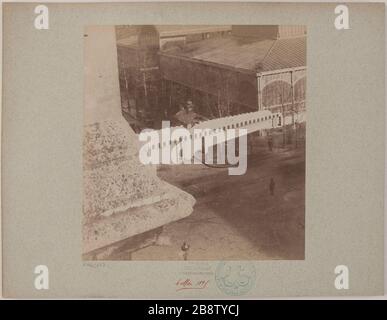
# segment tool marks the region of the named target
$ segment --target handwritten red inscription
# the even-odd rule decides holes
[[[184,279],[179,279],[176,283],[176,291],[186,290],[193,289],[203,289],[207,288],[208,284],[210,280],[196,280],[194,281],[188,278]]]

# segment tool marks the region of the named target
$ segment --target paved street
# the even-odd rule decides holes
[[[131,256],[135,260],[183,260],[181,246],[185,241],[189,246],[187,260],[229,260],[250,259],[254,260],[277,259],[304,259],[304,224],[305,198],[304,194],[305,166],[305,150],[302,142],[296,149],[294,144],[286,149],[277,141],[272,152],[268,151],[266,138],[260,138],[248,160],[248,168],[246,174],[241,176],[229,176],[227,169],[211,168],[202,165],[160,166],[158,173],[159,177],[193,195],[197,201],[193,212],[189,217],[165,226],[158,245],[149,247],[136,252]],[[274,195],[270,194],[269,184],[272,177],[275,183]]]

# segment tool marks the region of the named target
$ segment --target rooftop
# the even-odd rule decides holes
[[[231,31],[231,26],[221,25],[155,25],[154,28],[160,38],[181,36],[195,34],[227,31]],[[132,47],[138,45],[138,39],[140,31],[147,26],[116,26],[117,41],[117,45],[122,46]]]
[[[190,43],[183,46],[176,46],[159,54],[164,55],[185,58],[203,62],[207,62],[242,69],[259,72],[306,66],[306,36],[291,38],[259,40],[229,36],[231,37],[208,39],[201,41]]]
[[[161,37],[173,36],[193,34],[212,32],[231,31],[231,26],[219,25],[155,25],[156,29]]]

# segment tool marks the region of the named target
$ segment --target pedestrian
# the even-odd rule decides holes
[[[273,140],[272,136],[269,136],[268,139],[268,147],[270,152],[272,152],[273,148]]]
[[[270,191],[270,195],[273,196],[274,196],[275,184],[275,182],[273,178],[271,178],[269,186]]]

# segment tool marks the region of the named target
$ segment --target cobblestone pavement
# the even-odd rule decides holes
[[[304,143],[293,144],[284,148],[277,136],[272,153],[268,150],[266,138],[260,138],[248,158],[248,168],[246,174],[241,176],[229,176],[227,169],[211,168],[201,165],[159,166],[158,174],[161,178],[192,194],[197,200],[193,213],[189,217],[165,226],[158,245],[145,248],[134,253],[132,257],[135,260],[183,260],[183,252],[180,248],[185,241],[189,246],[187,260],[228,260],[304,259],[305,211],[305,152]],[[275,182],[274,196],[270,194],[269,186],[271,177]]]

